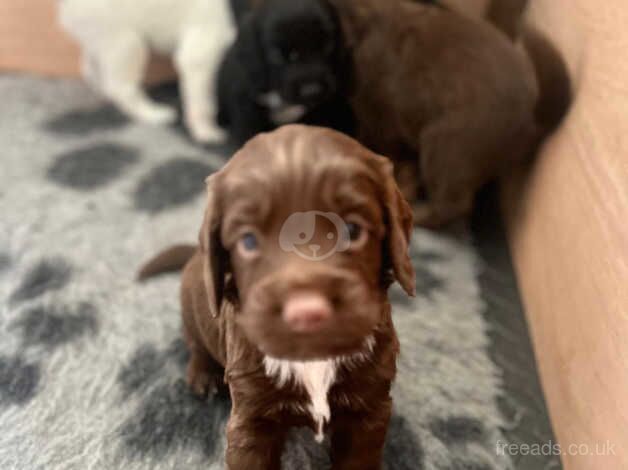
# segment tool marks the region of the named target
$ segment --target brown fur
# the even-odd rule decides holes
[[[489,5],[487,15],[487,19],[506,34],[512,39],[517,39],[520,35],[523,17],[528,4],[528,0],[492,0]]]
[[[519,37],[523,21],[529,0],[434,0],[434,3],[444,6],[473,18],[484,18],[513,40]]]
[[[287,126],[272,133],[257,136],[238,152],[224,169],[208,179],[208,201],[198,249],[184,269],[181,292],[184,332],[191,355],[187,372],[188,382],[197,393],[205,394],[216,386],[217,372],[223,369],[232,399],[232,412],[227,428],[227,465],[231,470],[278,469],[285,436],[289,426],[316,426],[307,410],[308,394],[299,386],[289,383],[281,386],[264,371],[264,354],[291,361],[346,357],[364,351],[364,341],[371,335],[375,341],[371,354],[360,360],[342,362],[328,396],[332,417],[325,427],[330,435],[333,468],[337,470],[379,470],[391,408],[390,388],[396,372],[396,358],[399,346],[391,318],[391,308],[387,298],[387,289],[395,278],[411,296],[414,292],[414,272],[407,252],[412,223],[411,211],[395,184],[391,162],[368,151],[352,139],[331,130],[301,126]],[[309,261],[280,249],[279,239],[283,223],[294,213],[310,211],[332,212],[348,219],[358,215],[370,233],[364,245],[334,254],[325,260]],[[304,289],[315,290],[334,303],[333,317],[320,332],[295,335],[287,327],[278,313],[287,296]],[[261,249],[252,259],[242,250],[242,233],[256,232]],[[163,256],[159,264],[169,267],[176,263],[164,262]],[[152,274],[160,269],[153,262]]]
[[[443,8],[411,2],[383,2],[379,0],[330,0],[339,12],[354,62],[354,79],[351,100],[358,124],[358,139],[375,151],[394,158],[400,171],[398,175],[405,196],[410,200],[424,199],[415,206],[415,222],[425,226],[438,226],[469,213],[477,190],[501,171],[528,154],[539,139],[540,132],[535,117],[538,94],[534,68],[523,52],[507,37],[490,25]]]
[[[540,128],[541,135],[545,136],[555,130],[562,122],[570,108],[573,97],[572,84],[566,64],[561,54],[546,36],[530,25],[525,25],[522,30],[521,40],[527,54],[534,66],[540,95],[535,110],[536,120]]]
[[[196,252],[197,247],[192,245],[176,245],[165,251],[145,265],[138,274],[137,278],[140,282],[146,280],[158,274],[169,272],[180,271],[182,267],[186,265]]]

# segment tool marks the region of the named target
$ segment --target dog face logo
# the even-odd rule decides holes
[[[283,224],[279,237],[280,248],[286,252],[293,252],[305,259],[312,261],[322,261],[339,252],[347,251],[351,244],[349,232],[345,222],[340,216],[334,213],[315,211],[293,213]]]

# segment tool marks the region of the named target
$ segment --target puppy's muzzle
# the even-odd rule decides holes
[[[262,352],[273,357],[297,360],[307,360],[351,353],[361,348],[366,337],[372,333],[378,322],[380,312],[378,300],[373,297],[373,290],[367,288],[361,278],[349,271],[313,262],[306,267],[301,264],[272,274],[253,286],[244,303],[240,323],[248,337]]]
[[[289,97],[289,101],[309,105],[315,105],[326,100],[336,92],[336,81],[332,73],[325,67],[313,66],[302,69],[296,72],[286,74],[286,79]]]
[[[300,85],[298,92],[299,95],[302,100],[313,100],[317,99],[326,92],[326,84],[322,81],[309,81]]]
[[[330,318],[333,313],[333,307],[325,296],[313,290],[296,292],[289,296],[284,303],[282,314],[282,319],[291,330],[297,333],[312,333],[320,330]]]

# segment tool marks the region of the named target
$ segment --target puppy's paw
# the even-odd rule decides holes
[[[225,140],[226,136],[225,132],[219,127],[205,121],[196,120],[192,121],[188,121],[188,128],[192,137],[196,142],[201,143],[219,142]]]
[[[213,372],[199,368],[193,361],[188,364],[187,373],[187,382],[193,393],[202,398],[214,395],[218,392],[219,377]]]
[[[177,119],[177,113],[175,109],[167,105],[155,104],[148,104],[137,109],[132,113],[134,118],[139,121],[150,125],[163,126],[173,124]]]

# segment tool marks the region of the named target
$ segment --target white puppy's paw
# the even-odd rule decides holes
[[[150,125],[163,126],[173,124],[177,119],[177,111],[170,106],[158,104],[146,104],[139,107],[131,112],[134,118],[139,121]]]
[[[225,140],[226,135],[223,129],[206,121],[194,120],[196,121],[189,121],[187,126],[192,137],[196,142],[201,143],[219,142]]]

